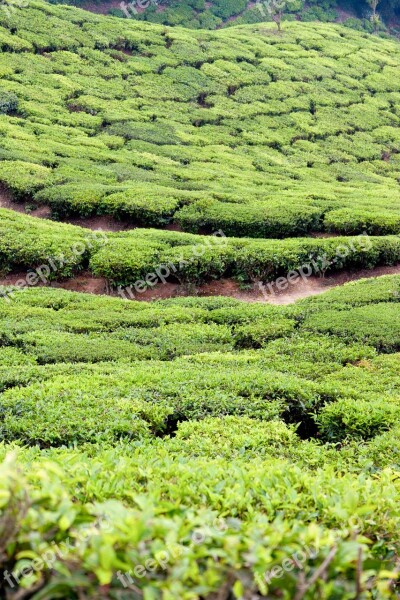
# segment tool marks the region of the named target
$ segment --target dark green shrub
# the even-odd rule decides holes
[[[14,93],[3,90],[0,90],[0,114],[11,114],[16,112],[18,108],[18,96]]]

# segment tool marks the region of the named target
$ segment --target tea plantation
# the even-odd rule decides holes
[[[75,8],[32,0],[27,6],[0,5],[0,596],[1,600],[269,600],[397,600],[400,593],[400,274],[361,279],[288,305],[242,301],[232,297],[187,295],[149,302],[127,299],[132,286],[163,288],[163,283],[179,283],[186,291],[222,277],[246,286],[309,280],[310,274],[350,273],[400,264],[400,43],[331,24],[289,22],[278,34],[270,23],[212,31],[177,28],[94,15]],[[109,295],[77,293],[52,287],[81,277],[104,279]],[[105,232],[91,225],[97,218],[113,225]]]
[[[214,598],[213,594],[231,588],[235,597],[295,598],[303,577],[310,585],[304,597],[354,598],[358,584],[365,598],[394,598],[399,537],[399,465],[400,367],[399,276],[360,281],[288,307],[248,304],[229,298],[183,298],[151,304],[47,289],[19,291],[12,304],[3,299],[0,306],[1,454],[7,457],[1,475],[5,565],[30,590],[40,589],[34,598],[82,597],[127,598]],[[296,553],[304,560],[269,580],[269,572]],[[50,569],[42,557],[55,556]],[[312,580],[320,568],[325,579]]]
[[[347,235],[365,232],[376,235],[398,233],[400,226],[398,183],[400,177],[399,88],[400,44],[330,24],[286,23],[283,35],[277,35],[272,25],[242,26],[216,32],[192,31],[102,17],[68,7],[58,7],[32,2],[23,10],[0,11],[0,98],[3,107],[0,119],[1,149],[0,180],[18,199],[50,205],[55,219],[71,215],[107,214],[143,226],[157,227],[173,222],[189,233],[223,231],[230,236],[283,238],[322,230]]]

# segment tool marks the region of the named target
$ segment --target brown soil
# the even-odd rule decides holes
[[[279,291],[275,285],[268,287],[255,284],[247,288],[241,288],[237,282],[231,279],[221,279],[197,286],[184,286],[174,283],[160,284],[141,293],[128,289],[120,293],[115,290],[110,290],[106,279],[93,277],[88,271],[68,280],[51,283],[51,286],[73,291],[98,294],[118,295],[125,298],[143,301],[150,301],[183,296],[226,296],[249,302],[256,302],[283,305],[290,304],[300,299],[320,294],[334,287],[363,278],[370,278],[390,274],[400,274],[400,264],[392,267],[379,267],[369,270],[365,269],[355,272],[341,272],[332,274],[324,278],[313,276],[305,279],[301,279],[294,284],[287,284],[287,289]],[[117,221],[111,217],[104,216],[69,219],[68,223],[95,230],[100,230],[113,232],[132,229],[133,225]],[[0,207],[16,211],[22,213],[26,213],[24,203],[13,202],[10,192],[0,186]],[[19,280],[26,280],[26,271],[9,275],[0,279],[0,285],[7,286],[13,285]],[[34,210],[30,211],[30,215],[39,218],[49,218],[51,212],[48,206],[40,206]],[[164,228],[171,231],[182,231],[178,224],[173,223]],[[317,232],[310,235],[314,237],[335,237],[335,235]],[[43,282],[39,282],[39,286],[47,285]]]
[[[120,291],[116,290],[110,290],[106,279],[93,277],[88,271],[70,279],[46,284],[50,287],[60,288],[71,291],[93,294],[117,296],[129,300],[144,301],[148,302],[176,297],[189,296],[209,297],[218,296],[232,297],[244,301],[254,303],[265,303],[277,305],[287,305],[308,297],[321,294],[335,287],[364,278],[371,278],[386,275],[400,274],[400,264],[396,266],[386,266],[352,272],[344,272],[336,273],[324,278],[313,276],[288,285],[286,290],[278,291],[275,284],[270,288],[256,284],[246,289],[242,289],[238,283],[231,279],[221,279],[197,286],[185,286],[175,283],[160,284],[141,293],[137,293],[133,288],[124,288]],[[7,276],[0,279],[0,285],[7,287],[13,285],[19,280],[25,280],[27,272],[19,272]],[[39,282],[39,286],[43,287],[45,283]]]
[[[51,209],[46,206],[40,206],[32,210],[26,211],[26,203],[18,203],[13,200],[11,195],[4,187],[0,186],[0,208],[3,208],[41,218],[49,218],[51,213]]]
[[[63,222],[93,230],[99,230],[113,232],[123,231],[136,228],[132,223],[119,221],[110,216],[97,216],[84,218],[80,217],[65,219]],[[51,219],[51,208],[45,205],[41,205],[31,210],[26,208],[34,205],[30,203],[13,201],[11,194],[4,187],[0,186],[0,208],[3,208],[38,218],[47,219]],[[180,230],[177,227],[176,231]]]
[[[94,277],[89,273],[82,273],[74,278],[61,282],[56,282],[52,283],[51,287],[61,288],[70,291],[89,293],[90,294],[103,295],[108,293],[108,286],[106,280],[103,278],[98,278]]]
[[[166,230],[178,232],[182,232],[183,231],[181,227],[178,223],[171,223],[164,227],[165,231]]]
[[[274,293],[268,294],[268,288],[265,301],[272,304],[285,305],[294,303],[298,300],[312,296],[321,294],[331,289],[352,281],[356,281],[365,278],[373,278],[385,275],[400,275],[400,264],[393,266],[387,266],[377,267],[373,269],[364,269],[353,272],[345,271],[331,274],[330,276],[322,277],[313,276],[305,280],[301,280],[293,285],[289,284],[287,289],[279,292],[274,285],[272,289]]]
[[[188,288],[174,283],[167,282],[164,284],[160,284],[153,288],[149,288],[145,291],[141,293],[137,293],[133,288],[122,288],[121,291],[113,291],[112,294],[117,295],[124,299],[149,302],[182,296],[197,295],[195,290],[192,289],[191,294]]]
[[[310,237],[322,239],[329,238],[339,237],[342,234],[330,232],[312,232],[308,235],[310,235]]]
[[[73,278],[62,281],[58,281],[47,283],[43,281],[39,281],[35,287],[45,287],[60,288],[71,291],[81,292],[95,294],[108,294],[108,286],[106,280],[103,278],[97,278],[93,276],[88,272],[78,275]],[[9,274],[1,278],[0,279],[0,285],[7,287],[12,286],[19,282],[26,280],[27,273],[26,271]]]

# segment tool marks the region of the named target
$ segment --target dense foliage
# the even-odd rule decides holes
[[[172,222],[193,233],[222,229],[226,235],[279,238],[317,232],[390,234],[399,232],[398,180],[400,176],[400,105],[398,83],[400,44],[331,25],[304,23],[288,23],[282,35],[262,26],[199,33],[96,16],[67,7],[54,7],[33,2],[26,8],[0,14],[0,54],[1,93],[18,97],[16,112],[0,115],[0,180],[19,200],[50,205],[54,216],[107,214],[143,226],[159,227]]]
[[[11,277],[0,292],[0,598],[7,600],[141,600],[379,600],[400,598],[400,543],[400,275],[361,280],[285,307],[218,297],[181,297],[151,303],[69,292],[51,287],[57,279],[102,276],[109,286],[152,286],[169,280],[189,285],[231,276],[243,284],[307,278],[311,275],[400,263],[400,89],[398,79],[400,48],[397,42],[327,24],[286,23],[280,35],[265,25],[235,27],[216,32],[196,31],[107,18],[31,0],[30,6],[0,10],[0,203],[0,275]],[[228,19],[241,3],[221,0],[208,7],[208,19]],[[106,234],[83,226],[106,215],[122,226]],[[51,219],[20,213],[30,211],[51,209]],[[195,0],[189,5],[199,16],[204,4]]]
[[[72,4],[96,12],[107,12],[115,16],[134,19],[173,26],[177,25],[197,29],[211,29],[240,24],[250,24],[275,20],[278,12],[283,20],[293,20],[330,22],[339,21],[350,27],[367,31],[386,30],[386,23],[390,28],[398,25],[400,14],[399,0],[378,0],[376,4],[379,12],[373,11],[373,0],[285,0],[275,3],[259,0],[252,2],[248,0],[212,0],[208,2],[204,0],[133,0],[115,5],[105,0],[97,0],[93,3],[86,0],[48,0],[54,4]],[[374,19],[378,14],[378,21]]]
[[[392,327],[398,311],[400,276],[358,282],[286,308],[243,303],[229,298],[179,299],[147,304],[46,289],[17,292],[12,304],[0,300],[1,453],[8,457],[1,471],[3,523],[8,523],[4,549],[9,580],[2,583],[13,599],[12,574],[27,569],[19,585],[42,590],[34,598],[77,597],[128,598],[134,589],[148,598],[213,598],[212,592],[233,589],[236,597],[250,598],[249,593],[292,599],[303,573],[309,580],[325,561],[324,579],[312,582],[304,597],[312,599],[319,588],[325,598],[354,598],[356,586],[361,584],[365,598],[395,598],[395,557],[399,549],[399,405],[400,327]],[[269,573],[298,551],[302,563],[276,577]],[[354,324],[354,336],[342,337],[340,316],[349,325]],[[151,560],[156,564],[134,576],[133,569]],[[379,335],[370,336],[377,317]],[[13,518],[19,524],[16,531],[9,525]]]

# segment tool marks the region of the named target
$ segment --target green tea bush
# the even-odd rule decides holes
[[[4,161],[0,163],[0,181],[12,190],[17,198],[22,198],[27,197],[39,188],[42,188],[51,177],[51,170],[43,166],[32,163],[28,163],[23,161]]]
[[[236,595],[244,593],[244,586],[253,593],[289,598],[295,593],[300,573],[305,571],[310,580],[316,573],[307,598],[322,586],[347,599],[356,592],[355,573],[357,558],[361,555],[361,563],[376,580],[379,599],[394,597],[390,590],[389,574],[394,559],[378,560],[364,537],[340,524],[334,536],[329,530],[329,511],[324,517],[322,525],[296,524],[289,516],[266,519],[264,515],[269,510],[267,504],[245,520],[229,516],[221,518],[216,503],[219,492],[215,493],[210,507],[185,507],[172,519],[168,518],[167,503],[156,509],[156,496],[145,498],[137,493],[132,496],[139,506],[125,507],[122,502],[77,502],[64,486],[65,472],[59,461],[37,461],[36,475],[18,470],[15,457],[8,456],[1,466],[1,487],[4,497],[1,508],[2,518],[7,525],[5,560],[8,568],[3,588],[8,594],[16,585],[15,574],[20,581],[18,592],[33,593],[39,589],[42,597],[50,596],[60,589],[66,599],[78,593],[96,594],[106,586],[108,594],[123,594],[134,572],[134,567],[143,565],[141,576],[134,579],[143,595],[157,599],[178,595],[187,600],[200,596],[196,590],[201,587],[203,596],[209,597],[228,588]],[[369,516],[379,515],[378,508],[384,510],[386,519],[386,537],[396,513],[389,499],[396,497],[395,485],[389,474],[381,481],[369,484],[370,502],[367,509]],[[229,474],[230,486],[238,497],[244,486],[257,497],[263,484],[266,489],[273,487],[272,480],[283,482],[282,472],[275,468],[264,480],[251,483],[244,466]],[[325,497],[316,492],[322,508],[327,506],[326,495],[332,503],[333,493],[326,494],[326,478],[320,476],[313,478],[292,467],[285,475],[286,480],[306,488],[311,484],[314,489],[324,487]],[[356,481],[353,485],[352,499],[343,505],[341,513],[350,519],[351,502],[355,511],[361,508],[358,496],[364,497],[363,483]],[[198,460],[190,478],[187,464],[180,465],[179,470],[188,474],[184,491],[188,494],[201,471],[202,462]],[[309,549],[300,567],[284,571],[280,565],[305,548]],[[75,464],[75,482],[82,472],[82,467],[90,470],[95,467],[94,459],[86,459],[84,465],[78,463],[72,452],[68,460]],[[210,475],[215,481],[227,465],[226,461],[213,462]],[[46,537],[51,528],[58,543],[55,547]],[[307,494],[299,494],[302,507],[309,504]],[[282,569],[281,577],[270,576],[275,566]],[[336,489],[342,491],[348,480],[338,481]],[[293,512],[295,500],[288,499],[286,503]],[[383,522],[379,518],[374,527],[378,533]],[[249,563],[250,552],[255,552],[256,560]],[[267,555],[263,550],[266,539],[270,549]],[[166,468],[163,475],[168,482],[170,468]],[[219,556],[219,561],[211,560],[216,550]],[[322,580],[318,578],[318,568],[325,574]],[[200,567],[193,572],[192,563]],[[238,475],[243,477],[240,489]],[[376,504],[371,508],[371,495]]]
[[[155,407],[143,400],[128,398],[113,399],[104,397],[100,399],[91,396],[88,379],[85,389],[79,389],[79,379],[75,377],[75,389],[69,390],[65,386],[65,379],[61,378],[45,385],[41,384],[24,389],[18,388],[4,393],[1,399],[1,409],[3,417],[1,428],[1,438],[11,440],[18,440],[23,443],[58,446],[57,445],[86,441],[112,440],[125,437],[132,438],[148,436],[153,428],[154,432],[162,428],[163,419],[169,414],[170,410],[161,406]]]
[[[49,205],[52,210],[52,216],[58,219],[72,215],[89,216],[96,213],[102,197],[104,193],[104,188],[100,185],[94,185],[90,186],[86,183],[78,186],[74,185],[66,185],[51,187],[42,190],[35,194],[35,201]]]
[[[182,282],[197,283],[211,279],[232,275],[244,281],[270,281],[291,271],[300,269],[304,265],[310,265],[311,273],[348,268],[371,268],[375,266],[396,264],[400,257],[400,239],[395,236],[366,238],[362,236],[355,238],[338,237],[330,239],[313,239],[305,238],[290,240],[257,240],[233,238],[204,237],[172,232],[158,232],[154,230],[137,230],[110,236],[110,242],[91,256],[90,267],[94,274],[105,277],[114,285],[130,285],[140,280],[144,280],[148,274],[163,270],[163,279],[172,276]]]
[[[322,311],[309,317],[305,323],[305,327],[310,330],[333,334],[343,338],[356,340],[371,345],[384,352],[393,352],[400,349],[400,312],[398,303],[378,303],[363,307],[354,308],[347,311]]]
[[[226,235],[281,238],[325,231],[353,234],[367,230],[375,234],[398,233],[398,127],[399,121],[397,76],[400,54],[395,40],[376,39],[337,25],[286,22],[284,35],[277,38],[273,29],[262,24],[233,27],[215,33],[162,27],[171,18],[186,25],[219,27],[222,13],[231,16],[243,10],[237,3],[198,9],[185,2],[160,12],[151,9],[124,21],[90,15],[75,14],[74,9],[38,5],[3,19],[0,32],[3,48],[0,70],[3,94],[18,97],[18,111],[0,115],[0,181],[22,200],[49,203],[56,218],[77,214],[85,216],[101,212],[146,225],[163,226],[170,221],[179,222],[186,231],[199,232],[223,228]],[[248,12],[265,20],[256,6]],[[144,24],[144,14],[160,24]],[[325,6],[324,15],[333,7]]]
[[[161,226],[166,224],[170,221],[180,202],[179,198],[171,197],[160,198],[159,196],[150,197],[147,195],[142,196],[140,192],[128,191],[109,195],[102,199],[99,210],[106,214],[111,214],[121,219],[129,219],[140,225],[147,226]]]
[[[399,234],[400,230],[400,217],[396,214],[386,213],[383,211],[378,215],[373,213],[363,212],[359,212],[355,210],[345,209],[329,212],[326,216],[325,214],[324,223],[326,228],[331,231],[339,232],[344,235],[351,235],[361,231],[367,232],[370,235],[378,235]]]
[[[129,422],[122,417],[122,426],[118,407],[115,417],[111,417],[113,402],[123,405],[126,398],[126,409],[137,402],[149,404],[155,414],[163,415],[163,427],[167,428],[180,421],[201,419],[209,416],[240,415],[269,420],[286,413],[294,421],[295,415],[304,414],[321,403],[316,384],[270,370],[266,372],[256,367],[245,365],[239,370],[229,365],[218,373],[213,366],[206,368],[202,364],[187,371],[187,363],[177,363],[171,371],[171,364],[150,361],[131,368],[126,365],[115,366],[108,376],[102,376],[101,370],[84,372],[81,378],[72,371],[69,375],[49,381],[45,386],[35,383],[23,389],[16,388],[5,392],[0,403],[4,410],[3,437],[8,440],[18,438],[30,443],[52,441],[59,443],[67,443],[75,439],[72,434],[72,424],[77,413],[91,415],[87,422],[83,420],[81,428],[76,432],[79,439],[89,441],[108,428],[93,429],[93,423],[104,407],[104,418],[111,433],[128,435]],[[69,415],[71,426],[67,427],[57,415]],[[46,428],[47,421],[52,423],[52,428]],[[57,394],[52,394],[55,387],[59,388]],[[92,390],[96,381],[96,391]]]
[[[56,261],[48,280],[73,276],[80,271],[106,279],[109,286],[133,286],[119,291],[126,299],[73,293],[53,288],[0,290],[0,456],[7,459],[0,467],[1,566],[11,574],[37,561],[12,590],[6,577],[0,583],[1,597],[124,598],[210,600],[215,598],[394,599],[398,596],[399,510],[398,410],[400,393],[399,276],[359,281],[285,307],[213,297],[176,298],[152,303],[131,301],[137,282],[142,290],[164,281],[193,285],[227,276],[243,283],[271,282],[307,265],[320,274],[400,263],[398,182],[400,175],[398,42],[331,24],[286,22],[280,35],[267,25],[243,25],[210,32],[165,27],[169,22],[216,28],[244,7],[235,2],[206,5],[201,1],[170,2],[166,11],[149,10],[150,25],[143,16],[123,21],[37,1],[21,10],[0,13],[0,75],[4,94],[18,98],[17,108],[0,113],[0,176],[4,197],[50,207],[54,218],[108,215],[138,225],[169,228],[123,231],[93,238],[87,230],[1,209],[0,214],[0,266],[2,273],[30,272]],[[42,555],[65,541],[66,550],[47,566]],[[293,564],[292,554],[316,547],[316,553]],[[255,6],[240,18],[254,23]],[[133,572],[144,563],[142,578]],[[322,8],[313,2],[305,10]]]
[[[14,343],[23,348],[26,353],[34,356],[38,364],[55,363],[74,363],[85,362],[92,363],[118,360],[128,361],[152,358],[152,353],[136,344],[131,344],[123,340],[112,339],[108,336],[91,334],[86,335],[70,333],[30,331],[29,333],[16,337]],[[154,358],[159,357],[154,352]]]
[[[205,230],[211,232],[221,228],[227,236],[263,237],[280,238],[305,235],[308,231],[317,231],[320,227],[321,209],[305,206],[290,206],[285,209],[281,206],[269,206],[263,207],[258,205],[234,204],[217,202],[193,203],[177,211],[176,218],[184,230],[195,234]]]
[[[277,421],[262,422],[244,417],[229,416],[222,418],[207,418],[200,422],[192,421],[181,423],[178,428],[175,438],[168,442],[168,451],[180,455],[187,453],[193,456],[207,456],[211,458],[220,457],[231,459],[235,456],[239,457],[244,456],[258,458],[272,455],[281,458],[290,456],[302,445],[293,428],[287,427],[284,423]],[[215,440],[219,441],[215,445]]]
[[[212,522],[223,515],[222,539],[247,539],[249,526],[264,549],[266,532],[260,528],[267,515],[273,537],[280,530],[272,557],[261,569],[262,581],[254,574],[246,576],[246,581],[254,581],[254,590],[279,596],[296,587],[297,575],[266,579],[263,575],[291,554],[290,541],[282,539],[282,516],[276,524],[284,501],[287,527],[315,527],[315,517],[330,539],[329,549],[357,533],[368,538],[371,555],[362,549],[370,569],[390,568],[391,553],[397,544],[398,514],[397,472],[386,468],[396,468],[397,454],[388,455],[398,418],[398,355],[376,356],[374,349],[332,335],[307,333],[309,321],[319,315],[318,303],[324,308],[325,321],[358,309],[397,309],[388,291],[399,284],[399,276],[354,283],[289,308],[252,304],[221,298],[178,298],[150,305],[49,289],[32,289],[15,297],[14,303],[0,302],[3,340],[14,345],[0,348],[4,366],[0,366],[2,439],[26,446],[20,451],[19,468],[27,471],[37,498],[42,485],[51,486],[53,503],[55,490],[73,495],[76,512],[82,503],[123,502],[127,511],[165,507],[164,522],[171,533],[170,505],[190,510],[189,535],[176,541],[187,549],[193,531],[209,531],[203,510],[213,511]],[[66,575],[62,556],[48,574],[45,565],[22,583],[29,588],[43,574],[46,585],[62,586],[66,598],[81,588],[99,590],[101,583],[116,591],[124,588],[118,575],[123,558],[122,515],[105,509],[119,534],[109,542],[118,554],[118,566],[103,561],[90,540],[85,546],[71,545],[67,563],[80,577]],[[171,568],[179,569],[180,598],[192,593],[193,579],[182,581],[182,560],[201,560],[187,550],[154,578],[150,573],[138,581],[154,593],[178,589]],[[262,350],[232,350],[239,333],[259,330],[260,336],[281,323],[280,338],[263,342]],[[150,559],[166,535],[151,512],[151,523],[147,527],[149,548],[140,552]],[[125,345],[146,349],[165,361],[128,363]],[[216,535],[208,533],[200,554],[227,547]],[[7,562],[15,570],[28,564],[17,552],[14,539]],[[342,588],[343,562],[331,573],[341,596],[351,583]],[[44,551],[46,540],[39,534],[30,543],[35,557]],[[227,583],[227,572],[224,567],[209,592]],[[310,575],[324,555],[319,536],[319,558],[309,563]],[[101,339],[109,341],[108,354],[102,355]],[[54,364],[37,365],[34,359],[55,360]],[[18,515],[19,531],[24,531],[24,518]],[[320,441],[302,440],[314,432]],[[389,584],[383,573],[379,590]],[[71,359],[89,362],[65,363],[72,351]],[[192,512],[202,509],[198,522]],[[185,350],[189,355],[170,360]],[[325,442],[341,443],[341,449]],[[68,475],[61,467],[68,463]],[[154,543],[155,530],[161,534]],[[31,330],[40,324],[40,333]],[[348,582],[355,580],[352,570]]]
[[[319,429],[324,438],[331,441],[340,441],[347,437],[350,439],[368,439],[388,429],[397,423],[400,415],[400,405],[393,402],[382,401],[370,402],[362,400],[343,399],[328,405],[321,410],[318,416],[318,421]]]
[[[383,468],[390,466],[398,470],[400,463],[399,429],[397,424],[388,431],[374,437],[366,447],[362,451],[361,456],[376,468]]]
[[[95,238],[81,228],[63,224],[55,224],[49,221],[33,219],[6,209],[0,209],[0,270],[4,272],[17,271],[23,268],[31,270],[46,265],[42,271],[45,279],[56,279],[61,277],[70,276],[80,268],[91,251],[98,246],[102,238]],[[40,281],[39,276],[35,277],[36,284]]]
[[[235,330],[235,344],[237,348],[260,348],[266,345],[269,340],[286,336],[294,330],[296,323],[294,320],[282,318],[280,319],[269,320],[265,322],[259,321],[252,324],[239,327]]]
[[[384,276],[376,278],[363,279],[347,283],[343,286],[339,286],[331,290],[319,297],[311,297],[302,301],[298,305],[305,311],[317,309],[318,310],[348,310],[354,307],[359,307],[371,304],[399,302],[400,287],[399,289],[400,280],[398,276],[393,276]]]

